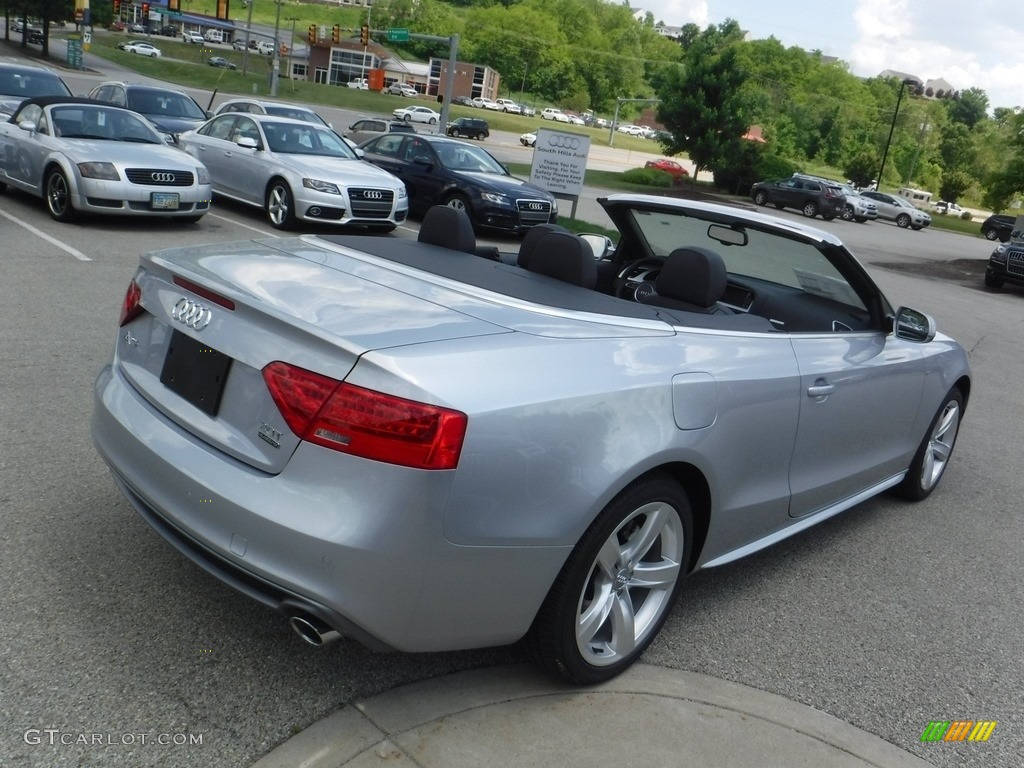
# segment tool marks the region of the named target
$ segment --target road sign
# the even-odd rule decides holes
[[[391,42],[408,42],[410,39],[410,31],[406,28],[389,28],[386,32],[387,40]]]

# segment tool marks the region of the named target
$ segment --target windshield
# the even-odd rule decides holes
[[[0,71],[0,94],[26,99],[35,97],[53,95],[58,96],[70,96],[71,93],[62,80],[58,77],[49,73],[25,71],[13,71],[4,69]]]
[[[334,132],[310,123],[301,125],[288,122],[264,122],[263,128],[270,151],[283,154],[308,155],[324,156],[345,159],[358,159],[352,149]]]
[[[506,171],[497,160],[485,151],[474,146],[453,142],[440,142],[433,145],[443,165],[450,170],[504,175],[508,175]]]
[[[286,106],[271,106],[267,105],[265,109],[267,114],[279,117],[285,117],[323,125],[328,125],[318,114],[309,110]]]
[[[51,107],[50,118],[54,135],[67,139],[78,139],[134,142],[141,143],[163,144],[161,137],[145,120],[126,110],[100,106],[67,105]]]
[[[184,94],[169,91],[144,89],[133,89],[128,94],[128,107],[132,110],[147,115],[158,117],[169,117],[205,120],[206,116],[200,107],[190,98]]]

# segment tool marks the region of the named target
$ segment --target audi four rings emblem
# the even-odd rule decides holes
[[[542,203],[532,202],[527,205],[529,210],[545,210],[547,206]]]
[[[202,330],[209,325],[212,319],[212,311],[207,307],[183,296],[175,304],[171,313],[172,319],[198,331]]]
[[[383,198],[383,193],[378,190],[363,190],[363,197],[366,199],[370,199],[379,200]]]
[[[167,183],[175,182],[175,174],[170,172],[153,172],[151,175],[151,179],[156,182]]]
[[[548,141],[549,146],[556,148],[561,148],[573,150],[577,150],[581,148],[582,144],[581,139],[573,136],[561,135],[556,134],[549,136]]]

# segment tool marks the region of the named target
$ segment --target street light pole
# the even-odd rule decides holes
[[[917,85],[916,81],[908,78],[901,81],[896,104],[890,130],[885,147],[878,176],[876,181],[875,188],[880,191],[885,166],[889,149],[893,135],[900,105],[906,85]]]
[[[271,76],[270,90],[270,94],[273,98],[277,96],[278,81],[280,66],[280,24],[281,8],[283,4],[283,0],[274,0],[277,7],[275,20],[274,43],[274,47]]]
[[[243,54],[242,68],[241,73],[243,77],[246,75],[250,46],[249,48],[252,19],[252,13],[254,0],[248,0],[248,9],[246,29],[244,41],[245,43],[245,47]]]
[[[297,17],[289,17],[285,20],[292,21],[290,40],[288,52],[288,77],[291,83],[293,75],[293,57],[295,41],[295,22],[300,19]],[[294,92],[294,85],[292,85],[292,89]]]

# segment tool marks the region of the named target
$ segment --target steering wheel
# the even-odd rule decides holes
[[[659,257],[644,257],[626,264],[613,281],[613,295],[619,298],[626,298],[638,301],[641,294],[654,292],[654,282],[665,261]]]

